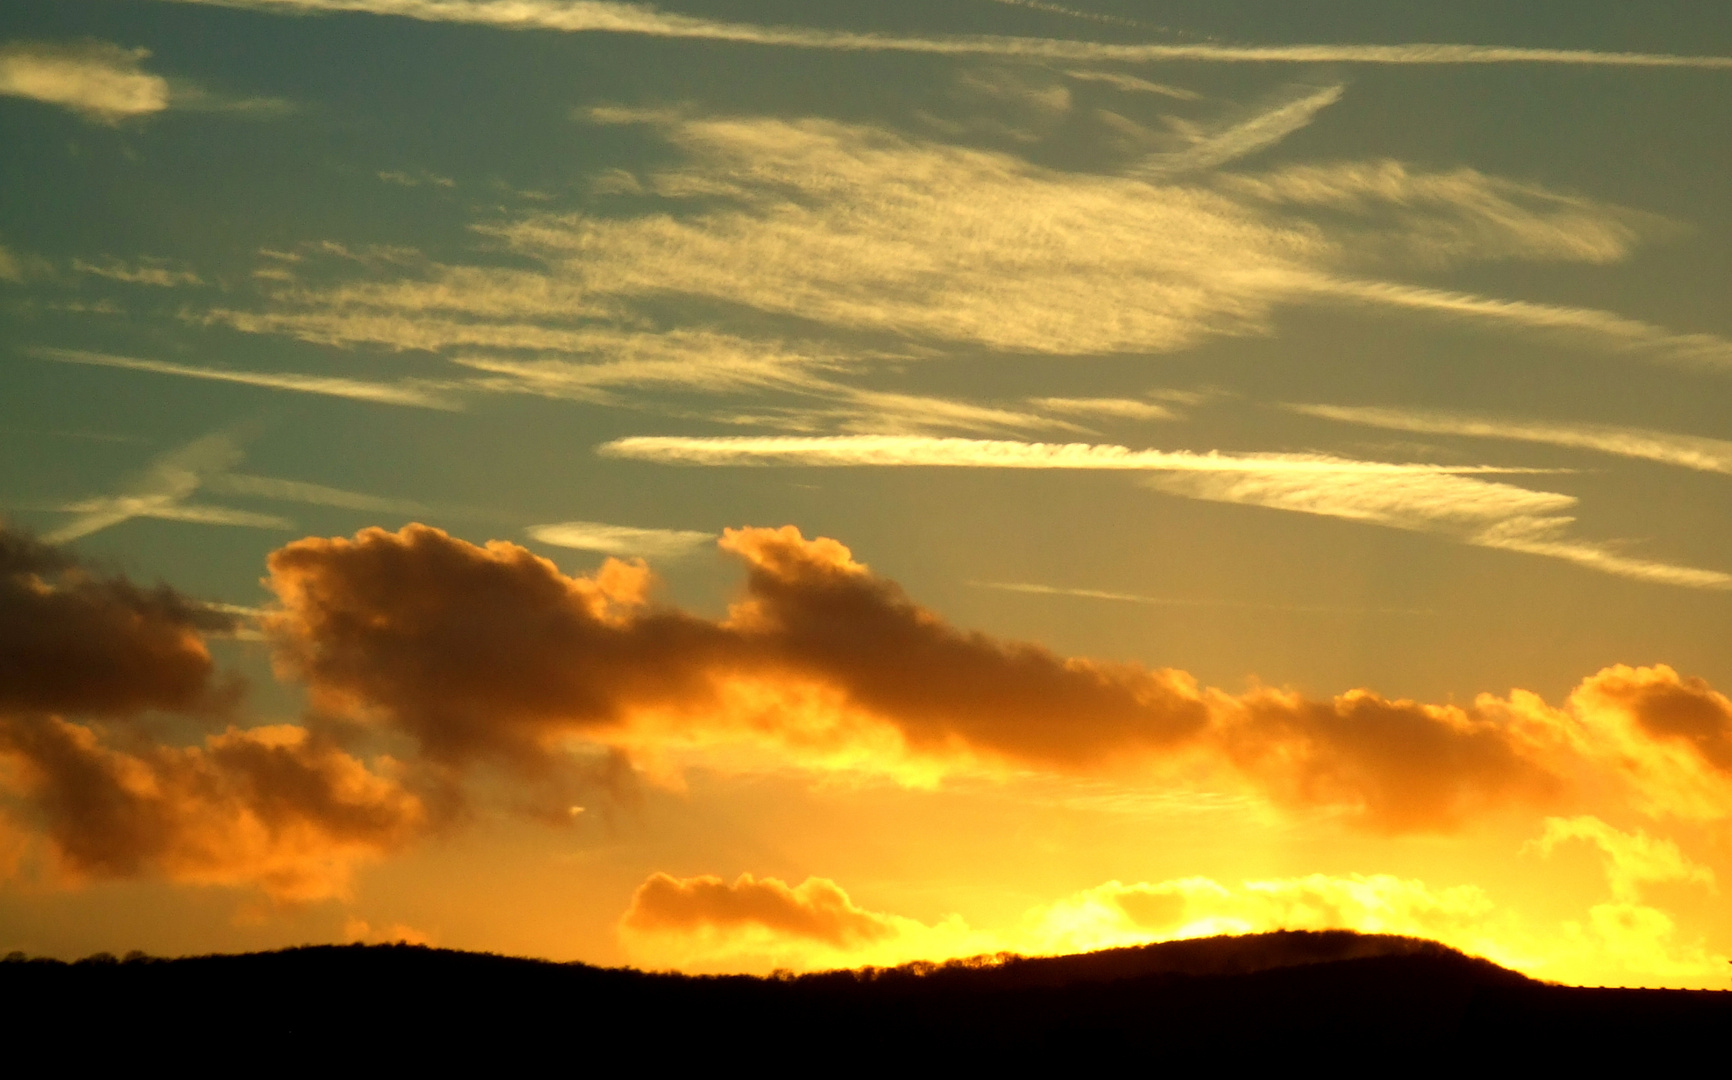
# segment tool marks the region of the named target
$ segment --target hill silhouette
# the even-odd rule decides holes
[[[659,1065],[758,1061],[854,1070],[911,1063],[1069,1066],[1083,1063],[1265,1060],[1299,1054],[1396,1054],[1412,1065],[1522,1049],[1547,1055],[1715,1045],[1732,1029],[1732,992],[1608,990],[1551,986],[1427,940],[1341,931],[1287,932],[1191,940],[1059,957],[1001,957],[789,976],[684,976],[410,946],[310,946],[265,953],[171,959],[94,957],[73,963],[12,957],[0,966],[0,995],[10,1030],[85,1048],[161,1046],[164,1038],[256,1057],[266,1047],[278,1062],[317,1062],[342,1051],[402,1064],[480,1057],[497,1061],[561,1052],[593,1065],[602,1046]]]

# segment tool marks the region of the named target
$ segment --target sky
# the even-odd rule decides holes
[[[1089,949],[1226,932],[1333,927],[1428,936],[1548,980],[1596,985],[1725,987],[1732,971],[1732,653],[1732,312],[1732,18],[1708,4],[1271,2],[712,0],[22,0],[0,24],[0,951],[177,954],[390,939],[652,969],[758,972]]]

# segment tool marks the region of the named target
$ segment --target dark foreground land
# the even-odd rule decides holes
[[[1433,1065],[1499,1061],[1512,1053],[1550,1061],[1634,1053],[1651,1064],[1706,1049],[1705,1068],[1719,1072],[1732,1038],[1732,992],[1577,989],[1548,985],[1425,940],[1330,931],[1223,937],[1056,958],[1017,958],[775,978],[678,976],[406,946],[317,946],[257,955],[0,962],[0,1027],[11,1047],[50,1040],[74,1054],[208,1053],[247,1069],[343,1049],[403,1064],[482,1056],[494,1062],[551,1055],[584,1072],[609,1065],[710,1064],[828,1072],[944,1065],[1070,1066],[1092,1062],[1141,1062],[1140,1072],[1296,1056],[1423,1072]]]

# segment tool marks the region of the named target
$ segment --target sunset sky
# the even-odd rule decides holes
[[[1336,927],[1428,936],[1547,980],[1725,988],[1732,977],[1732,331],[1732,17],[1715,4],[830,0],[19,0],[0,17],[0,952],[175,954],[396,939],[592,963],[754,972],[1094,948],[1224,932]]]

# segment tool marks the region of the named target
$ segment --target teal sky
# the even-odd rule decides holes
[[[710,2],[648,7],[527,0],[504,27],[499,4],[398,0],[20,1],[0,12],[0,505],[9,520],[133,577],[248,610],[266,606],[265,556],[292,540],[423,521],[467,540],[519,542],[576,574],[612,555],[647,559],[668,603],[719,617],[741,573],[712,543],[725,527],[795,525],[833,539],[952,624],[1063,653],[1181,669],[1234,693],[1251,684],[1448,703],[1523,687],[1553,701],[1608,664],[1661,665],[1732,686],[1732,307],[1732,16],[1709,4],[1025,3]],[[220,662],[246,675],[257,716],[292,720],[305,705],[254,632],[212,643]]]

